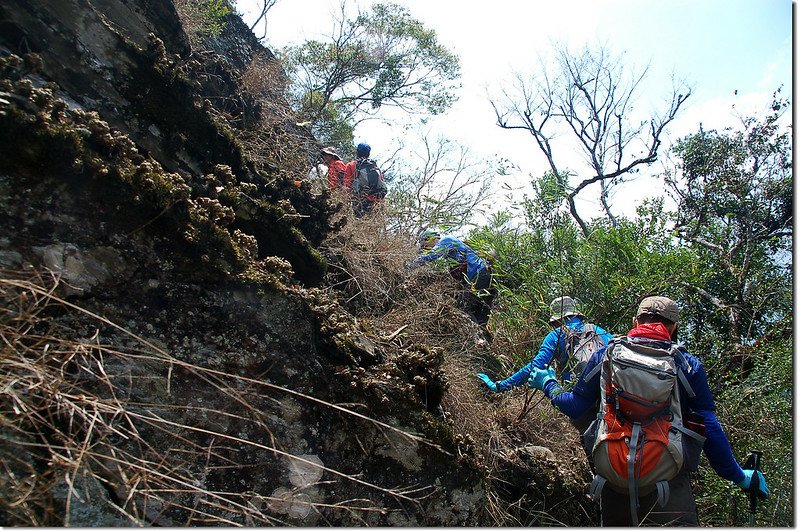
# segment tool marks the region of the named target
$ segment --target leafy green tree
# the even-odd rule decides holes
[[[742,349],[791,317],[791,244],[793,216],[793,179],[790,128],[782,124],[782,117],[789,104],[780,98],[776,97],[764,118],[742,117],[740,130],[710,131],[701,130],[680,140],[673,150],[679,160],[676,168],[665,176],[668,187],[678,204],[674,233],[695,252],[698,275],[681,281],[694,302],[693,325],[697,331],[711,327],[723,341],[714,346],[721,352],[736,350],[733,362],[741,362]]]
[[[556,296],[569,295],[578,299],[587,315],[611,331],[622,333],[628,330],[636,303],[645,296],[656,293],[677,296],[681,288],[676,280],[686,277],[691,264],[690,256],[679,247],[666,228],[670,217],[664,210],[663,202],[653,201],[641,207],[636,220],[620,219],[615,226],[606,220],[597,220],[589,225],[589,236],[584,237],[559,198],[562,192],[554,175],[548,173],[534,183],[535,196],[524,201],[525,225],[511,230],[505,226],[508,220],[497,218],[488,226],[470,235],[470,241],[483,241],[496,252],[495,271],[501,294],[500,310],[495,315],[497,324],[519,344],[527,335],[525,331],[534,328],[533,341],[539,340],[549,329],[547,322],[549,302]]]
[[[343,122],[353,126],[387,106],[397,107],[405,111],[437,114],[446,110],[455,99],[454,92],[460,72],[459,58],[439,43],[435,33],[413,18],[405,8],[393,3],[373,4],[372,11],[348,18],[344,4],[329,41],[310,40],[299,46],[289,46],[279,53],[292,82],[291,96],[302,120],[310,120],[315,134],[331,129],[340,130],[341,126],[331,126],[328,122]],[[320,134],[319,139],[329,141]]]
[[[335,146],[343,157],[354,157],[355,153],[353,145],[354,133],[354,126],[347,117],[349,111],[346,104],[339,102],[330,102],[321,108],[322,95],[314,92],[309,92],[303,95],[300,109],[306,109],[320,107],[320,113],[319,118],[311,124],[316,138],[320,139],[323,144]]]
[[[680,301],[681,287],[679,280],[690,276],[692,256],[670,236],[667,225],[670,218],[664,209],[663,202],[659,200],[646,203],[638,209],[637,216],[633,221],[622,217],[615,225],[606,220],[599,220],[592,224],[589,236],[580,242],[570,275],[573,280],[573,292],[580,295],[592,312],[592,316],[615,333],[622,334],[628,331],[638,302],[648,295],[664,295]]]

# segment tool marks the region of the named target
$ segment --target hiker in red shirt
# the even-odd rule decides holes
[[[340,188],[350,188],[345,186],[345,179],[346,167],[333,147],[327,147],[321,150],[325,164],[328,168],[327,173],[328,188],[332,192]]]
[[[360,143],[356,148],[356,159],[353,160],[347,163],[345,167],[344,183],[346,188],[351,189],[356,170],[357,163],[361,159],[365,159],[369,157],[371,150],[370,146],[364,143]]]

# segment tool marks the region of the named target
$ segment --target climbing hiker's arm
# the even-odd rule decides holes
[[[605,346],[593,354],[583,372],[572,391],[564,391],[559,383],[554,379],[545,380],[542,391],[551,400],[551,404],[572,419],[578,418],[594,407],[600,396],[600,371],[592,373],[593,369],[601,364],[605,355]],[[587,382],[586,377],[591,374],[591,378]],[[537,369],[536,372],[543,371]]]
[[[541,344],[537,353],[529,365],[529,371],[534,368],[543,369],[547,367],[551,362],[555,354],[559,347],[559,341],[562,345],[562,350],[564,345],[563,336],[559,332],[556,328],[556,330],[551,330],[545,337]]]
[[[436,246],[420,255],[415,259],[405,265],[405,269],[413,269],[426,263],[430,262],[439,258],[447,252],[448,248],[439,244],[436,245]]]
[[[559,384],[555,381],[548,381],[543,391],[551,400],[551,404],[572,419],[576,419],[582,416],[588,411],[593,408],[596,402],[597,398],[588,397],[580,394],[574,390],[570,392],[563,392]]]
[[[743,469],[736,460],[725,433],[712,410],[701,410],[696,412],[702,415],[706,426],[705,435],[706,439],[703,450],[715,472],[721,477],[734,483],[745,491],[755,490],[759,498],[766,498],[770,495],[765,476],[762,472],[751,469]],[[751,487],[754,477],[756,482],[755,488]]]
[[[457,251],[465,246],[457,240],[448,236],[443,236],[434,247],[420,255],[414,260],[405,265],[406,269],[411,269],[425,263],[433,261],[446,255],[453,250]]]
[[[542,343],[536,356],[528,363],[511,376],[504,380],[497,383],[498,391],[505,391],[526,384],[528,381],[532,371],[536,369],[545,369],[550,363],[557,348],[560,335],[557,330],[552,330],[545,338]]]
[[[737,484],[743,481],[745,477],[745,473],[739,465],[734,456],[728,439],[715,414],[715,407],[712,395],[708,385],[705,369],[700,361],[694,357],[690,357],[691,370],[687,376],[690,385],[696,396],[687,400],[689,408],[704,419],[706,440],[702,449],[712,467],[719,476]]]
[[[424,254],[419,256],[405,265],[405,268],[410,270],[420,266],[435,259],[437,257],[433,257],[427,254]]]
[[[531,374],[532,370],[536,369],[535,360],[530,362],[521,368],[511,376],[501,381],[497,382],[497,387],[499,391],[507,391],[513,388],[526,384]]]
[[[726,435],[716,417],[715,412],[708,410],[697,410],[695,411],[703,417],[706,428],[705,433],[706,440],[703,447],[703,451],[712,467],[719,476],[737,484],[744,480],[744,472],[734,457],[733,453]]]

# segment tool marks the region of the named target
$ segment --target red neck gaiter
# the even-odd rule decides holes
[[[633,337],[640,337],[657,340],[671,341],[670,335],[664,324],[656,322],[657,323],[643,324],[631,329],[626,336]]]

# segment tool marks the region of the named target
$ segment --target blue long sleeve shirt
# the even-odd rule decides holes
[[[689,366],[683,370],[691,387],[695,394],[695,398],[690,398],[687,392],[680,386],[681,402],[684,418],[691,412],[703,417],[705,425],[705,441],[703,451],[712,467],[719,476],[737,484],[744,479],[744,473],[735,458],[726,435],[715,415],[715,404],[708,384],[705,370],[701,361],[684,350],[683,353]],[[595,407],[600,398],[601,389],[600,370],[587,381],[585,377],[597,366],[602,363],[607,346],[603,346],[594,353],[572,391],[562,393],[561,386],[554,380],[549,380],[543,390],[554,406],[573,419],[577,419]]]
[[[526,384],[533,369],[544,369],[555,359],[562,364],[566,362],[567,355],[566,340],[564,333],[559,327],[548,333],[543,340],[537,353],[530,362],[506,379],[497,383],[498,390],[506,391],[518,386]],[[583,332],[585,324],[584,319],[578,316],[568,316],[565,320],[565,325],[575,332]],[[595,324],[595,330],[607,345],[613,336],[602,328]],[[565,379],[569,380],[572,376],[565,372]]]
[[[408,264],[407,268],[413,268],[432,261],[442,258],[452,261],[453,265],[467,262],[467,268],[466,275],[469,282],[474,283],[478,276],[481,270],[488,268],[488,264],[483,259],[479,257],[475,251],[460,240],[451,236],[447,235],[440,238],[436,245],[429,251],[421,255]]]

